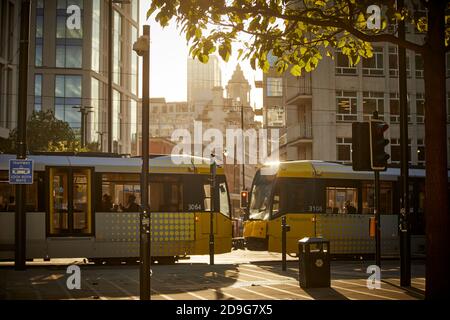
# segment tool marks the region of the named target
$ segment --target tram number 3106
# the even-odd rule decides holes
[[[318,205],[319,206],[311,205],[307,208],[310,209],[307,211],[317,213],[321,213],[323,210],[322,206]]]

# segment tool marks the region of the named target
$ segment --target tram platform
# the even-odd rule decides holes
[[[368,289],[367,280],[370,274],[366,273],[368,266],[374,264],[372,260],[346,261],[335,260],[331,262],[331,288],[322,288],[304,289],[299,286],[298,277],[298,259],[288,257],[287,270],[281,271],[281,255],[267,252],[254,252],[243,250],[236,250],[232,252],[215,256],[215,266],[208,266],[209,256],[195,256],[172,265],[152,265],[152,280],[151,284],[153,300],[419,300],[424,299],[425,281],[425,261],[418,259],[412,261],[412,286],[408,288],[400,288],[400,261],[391,259],[382,262],[380,289]],[[135,264],[115,264],[96,265],[81,259],[59,259],[48,261],[39,260],[28,262],[26,271],[14,271],[12,262],[0,262],[0,299],[89,299],[110,300],[139,299],[139,266]],[[71,290],[65,285],[70,274],[66,273],[68,266],[74,264],[80,267],[81,275],[81,288]]]

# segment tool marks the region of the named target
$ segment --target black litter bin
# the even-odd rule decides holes
[[[323,238],[306,238],[301,239],[298,243],[299,257],[299,283],[302,288],[309,288],[330,287],[330,250],[329,241]]]

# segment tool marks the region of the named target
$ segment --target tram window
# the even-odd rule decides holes
[[[127,174],[111,173],[102,175],[102,191],[101,195],[102,199],[96,203],[98,203],[97,211],[103,212],[118,211],[139,211],[139,209],[135,207],[141,203],[140,184],[140,176],[137,174]]]
[[[50,233],[53,234],[59,233],[64,231],[68,232],[69,228],[69,220],[68,213],[69,215],[68,196],[68,171],[65,169],[52,168],[50,171]]]
[[[204,198],[204,207],[205,211],[211,211],[211,185],[207,183],[203,185],[204,193],[205,197]]]
[[[225,215],[225,216],[230,217],[230,210],[229,205],[228,192],[227,187],[225,182],[223,182],[219,184],[219,194],[220,208],[220,212]]]
[[[392,202],[393,204],[393,196],[392,183],[388,182],[380,182],[380,214],[393,214]],[[362,214],[374,214],[374,186],[372,182],[363,182],[362,189]]]
[[[77,170],[74,170],[72,179],[73,183],[72,191],[73,201],[73,229],[78,232],[89,233],[90,205],[89,199],[91,194],[91,184],[89,180],[90,176],[89,169],[81,169]]]
[[[339,187],[327,187],[326,189],[327,211],[335,214],[342,213],[346,213],[353,214],[358,213],[357,203],[358,205],[357,196],[357,188]]]
[[[275,180],[275,176],[261,175],[258,173],[253,186],[252,190],[250,206],[250,212],[249,219],[261,219],[265,220],[268,219],[269,213],[269,202],[272,190],[273,181]]]
[[[49,192],[50,196],[49,221],[49,230],[51,235],[70,234],[92,234],[92,209],[91,205],[92,183],[92,171],[88,168],[75,168],[71,169],[63,168],[49,168]]]
[[[183,186],[180,179],[176,177],[165,176],[158,176],[154,177],[150,183],[150,210],[153,212],[179,212],[183,211]]]
[[[9,184],[8,172],[0,172],[0,212],[11,212],[15,211],[15,185]],[[38,211],[38,195],[37,182],[39,176],[35,175],[33,185],[26,185],[26,202],[27,200],[26,208],[27,212]]]

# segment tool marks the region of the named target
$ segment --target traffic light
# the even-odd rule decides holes
[[[352,125],[352,167],[354,171],[368,171],[372,170],[371,166],[370,155],[370,134],[369,123],[365,122],[353,122]]]
[[[240,205],[241,209],[247,209],[248,207],[248,191],[244,190],[242,191],[241,192],[241,196]]]
[[[391,157],[385,151],[385,147],[389,144],[389,140],[384,138],[384,133],[389,127],[386,123],[381,120],[376,120],[372,119],[370,122],[370,151],[371,166],[372,170],[385,170],[387,166],[387,160]]]

